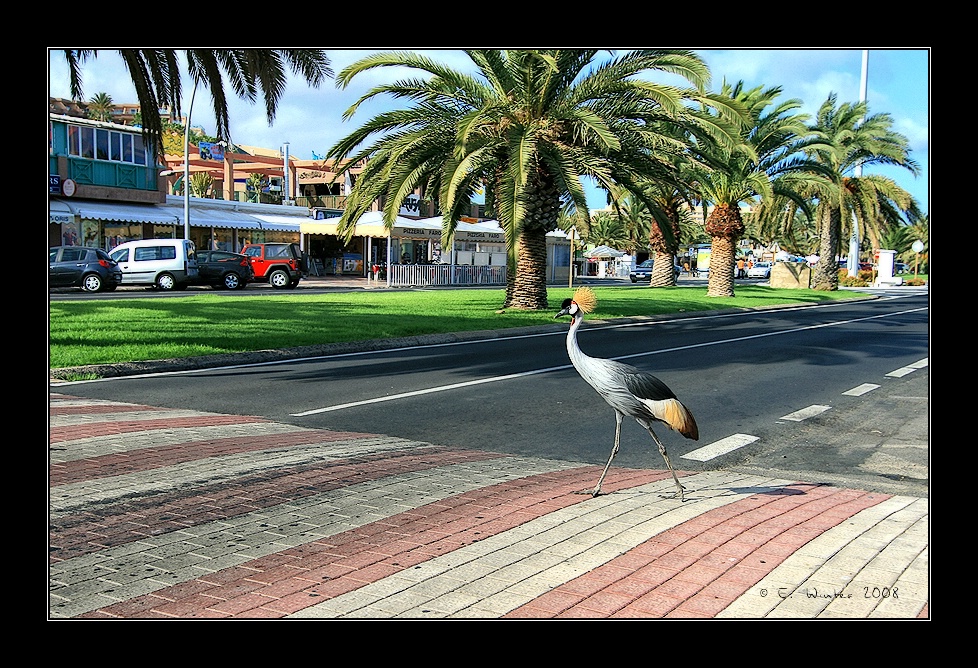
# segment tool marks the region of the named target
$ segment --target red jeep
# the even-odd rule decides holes
[[[255,275],[254,281],[268,283],[277,289],[293,288],[297,287],[303,275],[303,258],[298,244],[292,243],[258,243],[245,245],[240,253],[249,256]]]

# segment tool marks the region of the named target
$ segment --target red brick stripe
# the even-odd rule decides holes
[[[86,415],[105,414],[140,411],[167,411],[173,409],[133,404],[114,404],[103,404],[95,405],[91,404],[68,406],[49,406],[49,416]]]
[[[376,435],[352,432],[334,432],[323,430],[303,430],[292,432],[262,435],[225,437],[160,446],[135,449],[130,451],[58,463],[51,463],[49,467],[49,483],[50,487],[156,469],[205,458],[316,443],[322,443],[361,438],[374,438]]]
[[[456,451],[434,447],[390,452],[331,462],[318,462],[236,477],[233,481],[180,491],[161,493],[100,508],[97,514],[92,512],[51,520],[49,560],[54,563],[122,545],[154,535],[196,526],[209,522],[231,519],[247,513],[349,486],[355,482],[365,482],[389,476],[454,464],[503,457],[499,454],[464,450]]]
[[[555,589],[506,615],[510,618],[616,618],[713,617],[808,542],[857,513],[891,497],[887,495],[798,483],[781,490],[752,496],[708,512],[672,528],[602,566]]]
[[[451,497],[361,527],[277,553],[149,594],[105,607],[78,617],[107,618],[239,617],[244,618],[283,617],[464,546],[518,526],[526,522],[590,498],[576,493],[600,473],[601,467],[584,467],[531,476],[490,486]],[[670,477],[667,471],[612,470],[605,486],[608,491],[644,485]]]
[[[214,415],[209,414],[198,416],[112,422],[98,422],[57,427],[50,427],[49,432],[49,442],[53,444],[83,439],[116,435],[159,429],[171,429],[261,423],[270,423],[270,420],[252,416]]]

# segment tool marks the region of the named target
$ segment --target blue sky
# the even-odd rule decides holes
[[[378,70],[360,76],[345,90],[337,89],[331,79],[317,89],[308,87],[300,78],[291,77],[271,128],[267,123],[262,99],[254,104],[232,97],[229,102],[231,139],[239,144],[278,149],[287,141],[291,157],[311,160],[313,152],[321,155],[355,127],[384,110],[403,105],[401,101],[377,100],[361,107],[352,120],[344,122],[341,115],[360,95],[377,83],[403,77],[408,71]],[[718,89],[724,79],[732,83],[742,80],[747,88],[782,86],[784,99],[799,99],[802,111],[813,115],[832,91],[840,102],[859,102],[863,49],[694,49],[705,59],[712,73],[714,89]],[[929,139],[930,51],[928,47],[869,49],[867,102],[871,114],[887,113],[893,118],[893,128],[907,137],[921,174],[915,178],[905,169],[866,167],[864,174],[876,173],[891,177],[917,198],[924,213],[929,209]],[[117,53],[107,49],[82,67],[83,92],[86,100],[101,92],[109,94],[116,103],[137,102],[133,85]],[[66,65],[61,50],[49,51],[49,96],[70,98]],[[216,130],[208,91],[198,91],[190,121],[211,134]],[[326,50],[334,73],[374,50]],[[471,62],[457,50],[424,50],[427,55],[457,69],[471,69]],[[602,208],[605,204],[603,194],[596,190],[589,192],[590,208]],[[189,85],[183,108],[189,107]]]

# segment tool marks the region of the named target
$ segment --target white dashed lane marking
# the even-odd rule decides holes
[[[899,368],[886,374],[887,377],[895,377],[899,378],[919,369],[928,367],[928,358],[923,359],[904,367]]]
[[[682,458],[689,459],[703,462],[732,451],[758,440],[758,437],[744,434],[735,434],[680,456]]]
[[[843,395],[854,396],[861,396],[880,387],[878,384],[864,383],[843,393]]]
[[[735,434],[680,456],[681,458],[705,462],[759,440],[759,437],[745,434]],[[819,405],[813,405],[782,417],[779,419],[797,422],[813,417],[830,410],[831,406]],[[899,377],[928,366],[928,358],[924,359],[886,374],[889,377]],[[849,396],[861,396],[879,388],[880,384],[864,383],[842,393]]]
[[[797,421],[799,422],[818,415],[830,409],[830,406],[818,405],[813,405],[800,410],[781,417],[782,420]]]

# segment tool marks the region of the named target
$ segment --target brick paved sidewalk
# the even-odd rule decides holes
[[[54,392],[50,394],[49,618],[723,618],[928,618],[928,500],[725,472],[685,473],[686,503],[668,497],[674,487],[667,471],[611,469],[600,498],[575,493],[592,483],[602,467],[444,447],[381,435],[307,429],[261,419],[82,399]]]

